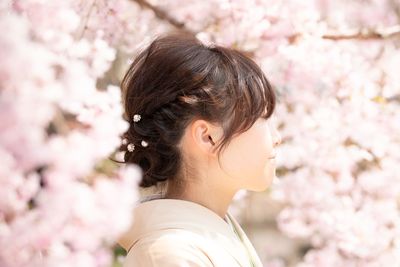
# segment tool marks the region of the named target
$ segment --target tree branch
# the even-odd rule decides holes
[[[391,27],[379,30],[371,30],[367,29],[361,30],[352,30],[348,32],[344,33],[337,34],[337,33],[330,34],[326,34],[321,37],[324,39],[338,40],[357,39],[361,40],[382,39],[386,39],[400,36],[400,25],[396,25]]]
[[[89,7],[89,11],[87,12],[86,16],[83,17],[83,21],[80,26],[80,30],[78,30],[75,36],[75,40],[79,40],[82,39],[83,35],[84,35],[85,31],[87,28],[87,24],[92,12],[94,7],[96,4],[96,0],[93,0]]]
[[[165,20],[166,21],[173,26],[177,28],[192,34],[195,35],[196,33],[187,27],[184,23],[177,20],[171,16],[164,10],[158,7],[153,5],[147,1],[145,0],[130,0],[134,2],[135,2],[141,6],[142,8],[146,8],[152,10],[158,19],[159,18],[161,20]]]
[[[335,32],[322,35],[321,38],[326,39],[339,41],[340,40],[349,40],[353,39],[358,40],[363,40],[384,39],[400,37],[400,25],[396,25],[388,28],[374,30],[373,29],[350,30],[347,32],[343,32],[339,33]],[[197,33],[188,27],[184,23],[177,20],[173,17],[169,15],[166,11],[158,7],[153,5],[146,0],[130,0],[139,4],[143,8],[151,9],[158,19],[166,21],[173,26],[194,35]],[[297,33],[286,37],[291,41],[292,42],[303,35],[301,33]]]

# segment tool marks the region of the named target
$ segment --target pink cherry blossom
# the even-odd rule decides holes
[[[278,148],[279,181],[274,184],[270,195],[285,206],[276,219],[282,232],[292,238],[301,238],[312,247],[297,266],[306,267],[360,266],[364,267],[395,266],[400,264],[400,229],[398,204],[400,193],[400,177],[398,173],[400,158],[399,66],[400,56],[398,45],[399,19],[399,1],[353,1],[299,0],[277,1],[256,0],[246,1],[170,1],[148,0],[153,9],[128,0],[106,1],[76,1],[13,0],[0,3],[0,28],[4,33],[0,38],[0,155],[2,159],[0,171],[0,266],[108,266],[112,260],[111,245],[131,222],[130,212],[137,196],[137,180],[140,176],[140,169],[115,167],[113,175],[96,169],[120,144],[120,135],[129,126],[122,118],[121,95],[118,87],[107,79],[111,68],[126,68],[139,49],[145,47],[155,35],[177,27],[185,27],[205,43],[215,43],[247,51],[261,67],[277,91],[278,103],[275,114],[283,142]],[[265,266],[285,266],[281,260],[270,260]],[[233,211],[239,207],[242,193],[237,196]],[[161,17],[154,9],[164,12],[168,17]]]

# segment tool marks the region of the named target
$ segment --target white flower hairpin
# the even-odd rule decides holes
[[[133,152],[135,148],[135,145],[133,143],[129,143],[131,144],[128,144],[127,149],[129,152]]]
[[[141,144],[143,147],[147,147],[148,145],[149,144],[145,141],[143,140],[142,139]]]
[[[141,117],[141,115],[137,114],[136,113],[133,117],[133,121],[136,122],[140,121]]]
[[[128,139],[124,138],[122,141],[123,146],[124,145],[128,144],[127,147],[127,149],[129,152],[133,152],[135,149],[135,145],[132,143],[128,143]],[[133,122],[136,123],[140,121],[141,119],[141,115],[139,114],[135,114],[133,117]],[[144,140],[142,140],[141,143],[142,147],[147,147],[149,143]]]

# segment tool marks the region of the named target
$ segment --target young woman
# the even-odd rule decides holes
[[[132,63],[121,84],[124,97],[125,114],[130,124],[122,143],[121,150],[125,151],[124,162],[138,164],[144,172],[140,187],[161,188],[161,192],[142,198],[133,213],[134,221],[130,230],[121,238],[120,244],[128,251],[123,267],[180,267],[197,266],[238,267],[263,266],[254,248],[238,223],[227,211],[234,196],[239,190],[264,191],[269,187],[275,175],[275,146],[280,143],[280,137],[270,120],[275,106],[275,94],[269,82],[257,64],[243,53],[236,50],[215,45],[207,46],[191,35],[178,32],[156,38]]]

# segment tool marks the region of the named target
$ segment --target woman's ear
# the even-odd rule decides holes
[[[210,141],[215,147],[215,142],[213,141],[211,136],[209,136]]]
[[[204,120],[197,120],[191,124],[191,133],[194,143],[199,147],[202,152],[209,154],[215,154],[214,147],[215,149],[217,143],[221,136],[222,128],[217,125],[211,123]]]

